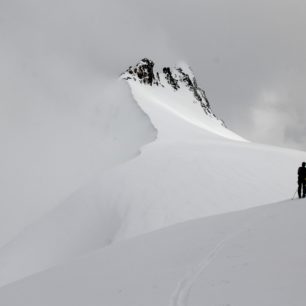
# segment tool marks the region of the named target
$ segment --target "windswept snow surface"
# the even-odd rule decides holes
[[[297,200],[273,204],[242,211],[195,220],[122,242],[95,252],[80,259],[28,278],[0,289],[0,304],[8,306],[55,306],[98,306],[102,305],[113,306],[141,305],[152,306],[201,306],[205,305],[266,306],[304,306],[306,302],[305,290],[306,278],[306,247],[305,243],[306,231],[305,217],[306,213],[306,200]]]
[[[198,103],[195,103],[191,92],[186,88],[181,88],[177,91],[175,91],[167,84],[165,88],[155,86],[143,85],[134,81],[128,81],[135,99],[144,111],[148,114],[158,131],[158,136],[159,140],[194,140],[195,137],[203,140],[203,135],[206,131],[210,132],[214,135],[218,135],[228,139],[240,141],[247,141],[225,127],[219,119],[210,114],[205,114]],[[173,115],[178,119],[175,123],[173,120]],[[166,113],[166,121],[164,115],[164,113]],[[171,122],[167,121],[171,118]],[[163,77],[161,74],[161,81]]]
[[[0,286],[69,260],[74,257],[123,239],[129,238],[188,220],[238,210],[288,199],[295,191],[296,170],[305,156],[303,152],[233,140],[239,137],[219,124],[223,134],[210,132],[210,128],[215,128],[212,123],[208,129],[183,119],[167,105],[169,100],[164,92],[163,100],[153,99],[151,94],[141,87],[132,87],[134,97],[150,118],[158,131],[157,140],[142,148],[140,155],[129,161],[103,172],[78,191],[73,194],[56,209],[26,229],[12,241],[0,249]]]

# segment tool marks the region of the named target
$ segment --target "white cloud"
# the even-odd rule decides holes
[[[257,98],[250,112],[251,116],[251,130],[250,137],[254,140],[270,144],[277,144],[283,146],[299,147],[301,145],[293,135],[290,135],[290,131],[296,131],[295,135],[297,135],[299,130],[301,130],[304,124],[299,117],[299,115],[296,108],[292,106],[287,96],[279,91],[270,89],[268,90],[263,90]]]

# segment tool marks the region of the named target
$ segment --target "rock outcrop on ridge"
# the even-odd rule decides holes
[[[174,68],[165,67],[160,71],[155,72],[154,68],[155,64],[151,59],[144,58],[134,66],[130,66],[121,76],[125,80],[138,82],[141,84],[151,86],[155,86],[164,88],[169,87],[174,91],[187,90],[192,94],[192,102],[200,104],[205,113],[217,118],[212,112],[210,104],[206,95],[205,91],[198,86],[196,79],[190,67],[186,65],[181,65]],[[222,126],[224,123],[222,120]]]

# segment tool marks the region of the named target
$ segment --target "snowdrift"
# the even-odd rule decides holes
[[[266,306],[276,305],[281,306],[296,305],[300,306],[305,305],[306,257],[305,239],[306,231],[305,219],[306,209],[306,200],[297,200],[273,204],[242,211],[195,220],[125,241],[93,253],[82,258],[31,277],[0,289],[0,304],[11,306],[29,305],[34,306],[51,306],[106,305],[110,306],[141,305],[154,306],[158,305],[181,306],[209,305]]]

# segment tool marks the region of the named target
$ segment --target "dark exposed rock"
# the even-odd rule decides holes
[[[205,94],[203,90],[197,87],[197,83],[195,78],[193,76],[193,80],[191,80],[190,76],[186,73],[184,72],[182,68],[178,67],[177,70],[179,72],[180,76],[180,80],[185,83],[186,87],[190,89],[189,90],[193,92],[193,94],[197,101],[202,102],[204,97],[204,99],[205,101]],[[203,97],[202,91],[204,94],[204,96]]]
[[[183,69],[179,67],[177,70],[179,72],[180,76],[180,81],[184,83],[185,83],[186,87],[192,92],[196,100],[198,101],[205,112],[205,113],[209,113],[212,114],[210,107],[210,104],[207,98],[204,90],[198,87],[197,82],[195,76],[191,79],[189,75],[183,71]]]
[[[154,62],[146,58],[144,58],[133,68],[134,67],[129,67],[127,71],[126,70],[127,74],[132,75],[137,79],[143,84],[147,84],[151,86],[155,83],[155,77],[153,69],[154,67]],[[127,79],[127,76],[123,76],[124,79]]]
[[[180,80],[185,83],[188,87],[194,87],[194,85],[191,80],[188,74],[184,72],[182,68],[178,67],[180,68],[177,68],[177,70],[180,74],[181,75]]]
[[[164,67],[163,70],[164,75],[165,73],[165,77],[169,84],[176,90],[177,90],[181,87],[178,84],[178,80],[173,77],[171,70],[169,67]]]

